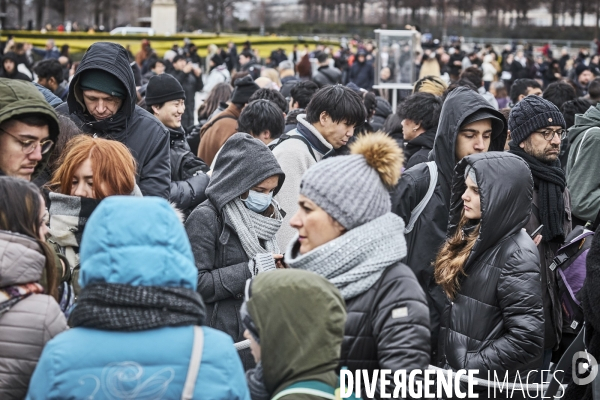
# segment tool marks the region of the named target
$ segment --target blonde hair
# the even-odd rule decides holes
[[[465,235],[463,229],[471,220],[465,217],[464,212],[455,232],[444,244],[438,254],[434,263],[434,277],[437,284],[440,285],[450,300],[453,300],[460,287],[459,281],[461,276],[466,276],[464,269],[467,260],[479,236],[480,228],[479,222],[472,231]]]
[[[78,135],[68,142],[58,167],[48,185],[51,190],[70,195],[73,177],[78,167],[90,157],[92,165],[95,198],[100,200],[111,195],[130,195],[135,187],[136,162],[127,147],[120,142],[83,135]],[[103,185],[107,191],[103,191]]]
[[[442,96],[449,86],[438,76],[429,75],[421,78],[416,82],[413,89],[413,93],[421,92],[425,93],[429,93],[438,96]]]
[[[276,69],[270,68],[266,68],[261,71],[261,76],[269,78],[279,89],[282,85],[279,74]]]

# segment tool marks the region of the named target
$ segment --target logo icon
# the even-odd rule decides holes
[[[577,385],[586,385],[590,383],[595,379],[598,374],[598,365],[597,361],[594,356],[584,351],[580,351],[575,353],[572,360],[573,380]]]

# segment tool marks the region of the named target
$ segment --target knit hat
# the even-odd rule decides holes
[[[590,69],[589,67],[582,63],[579,63],[575,68],[575,72],[577,77],[578,77],[585,71],[589,71]]]
[[[391,211],[389,188],[393,187],[398,181],[403,162],[403,154],[394,139],[381,132],[360,136],[351,146],[351,155],[326,159],[314,165],[305,172],[301,181],[300,193],[314,202],[348,230],[358,227]]]
[[[79,85],[82,90],[95,90],[114,96],[121,98],[127,97],[127,91],[123,83],[114,75],[106,71],[99,69],[90,69],[81,73],[81,77],[79,81]]]
[[[512,108],[509,116],[508,125],[513,143],[518,145],[534,132],[542,128],[550,126],[559,126],[566,128],[564,117],[557,107],[553,103],[538,96],[527,96]]]
[[[232,95],[231,102],[237,104],[246,104],[251,96],[258,90],[259,90],[259,86],[255,83],[250,75],[247,75],[241,78],[240,78],[235,81],[235,88]]]
[[[288,60],[283,60],[285,61],[281,61],[278,66],[279,70],[282,71],[287,69],[292,70],[294,69],[294,66],[292,62]]]
[[[147,105],[161,104],[173,100],[186,99],[185,93],[180,83],[172,75],[166,74],[160,74],[152,77],[147,84],[145,101]]]

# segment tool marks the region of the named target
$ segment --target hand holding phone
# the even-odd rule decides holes
[[[542,224],[535,230],[530,234],[530,236],[533,240],[539,233],[540,235],[541,230],[543,229],[544,225]]]

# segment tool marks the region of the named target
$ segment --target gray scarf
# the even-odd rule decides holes
[[[279,254],[280,252],[275,236],[282,224],[283,219],[276,204],[272,203],[274,210],[274,214],[273,218],[264,216],[248,209],[244,204],[242,200],[238,197],[226,204],[223,209],[230,221],[239,238],[245,252],[251,262],[249,266],[251,272],[254,277],[255,273],[253,260],[257,254],[265,253],[269,253]],[[263,249],[259,240],[261,240],[266,244]]]
[[[401,218],[390,212],[369,222],[347,232],[341,236],[302,255],[297,254],[297,243],[298,235],[291,241],[286,251],[284,261],[288,266],[314,272],[326,278],[339,289],[345,300],[351,299],[363,293],[372,287],[387,267],[396,263],[405,257],[407,253],[406,244],[403,232],[405,224]]]

